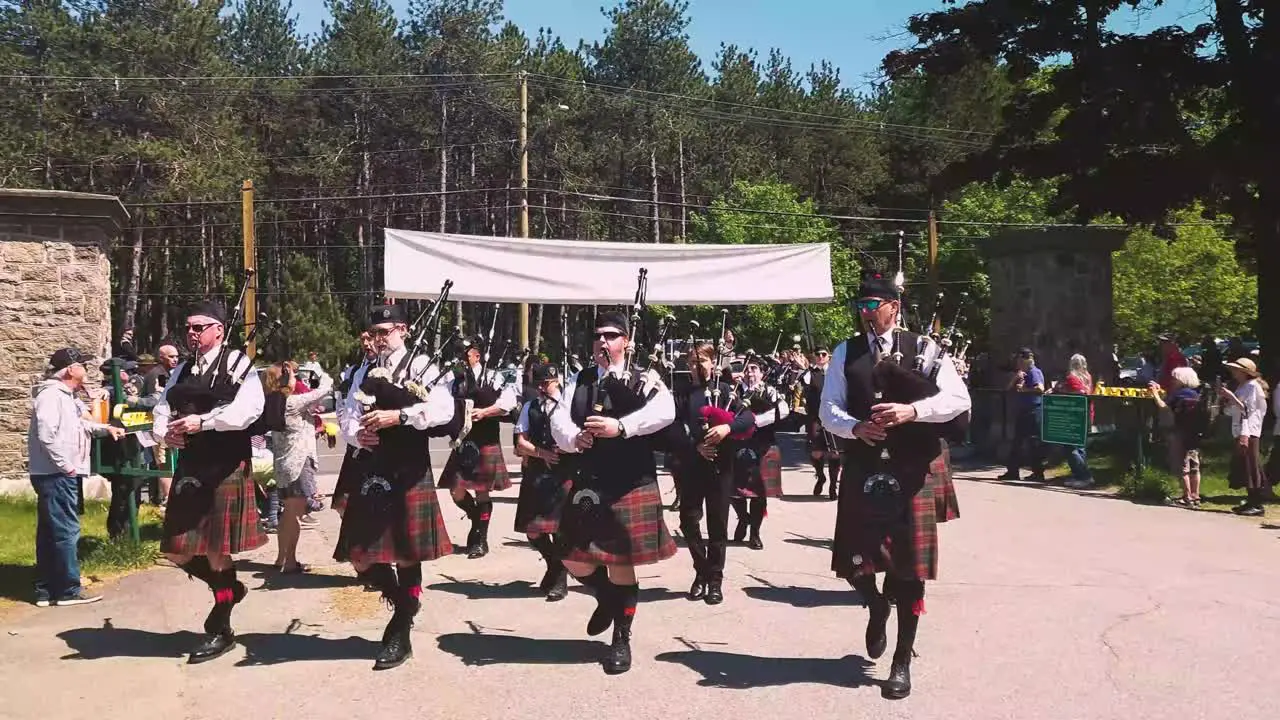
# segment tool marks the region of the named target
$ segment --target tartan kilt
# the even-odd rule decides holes
[[[763,496],[759,492],[759,488],[735,488],[734,497],[782,497],[783,493],[781,478],[781,454],[777,444],[769,446],[766,452],[760,457],[759,468],[760,480],[763,487]]]
[[[438,485],[441,489],[453,489],[459,484],[467,490],[474,492],[498,492],[508,489],[512,486],[501,444],[495,444],[480,446],[480,459],[474,472],[468,475],[462,471],[459,465],[458,450],[454,449],[451,453],[444,468],[441,481]]]
[[[389,510],[379,503],[379,496],[362,494],[357,485],[348,496],[337,543],[333,557],[340,562],[393,563],[399,561],[426,562],[452,554],[453,550],[440,508],[435,487],[428,472],[421,481],[401,492],[392,491]]]
[[[662,502],[658,484],[654,481],[631,490],[613,503],[586,511],[571,502],[566,504],[557,539],[563,558],[568,561],[606,565],[635,566],[654,564],[676,555],[677,548],[664,522]],[[587,514],[602,513],[603,517],[590,519]]]
[[[943,439],[943,447],[941,455],[933,461],[929,467],[930,476],[927,482],[931,486],[937,506],[935,514],[937,522],[941,523],[960,518],[956,492],[952,477],[949,444]]]
[[[180,555],[230,555],[249,551],[267,544],[267,537],[260,526],[255,494],[255,484],[241,466],[210,490],[189,486],[182,486],[176,479],[167,501],[160,547],[161,552]]]
[[[532,464],[526,459],[522,465],[521,482],[515,515],[514,531],[529,534],[545,534],[556,533],[559,529],[564,508],[569,499],[572,480],[558,473],[543,475],[541,463]]]
[[[857,522],[860,516],[859,503],[864,501],[860,486],[864,478],[844,478],[844,485],[838,501],[837,518],[832,553],[832,569],[838,577],[848,580],[861,576],[884,572],[901,579],[936,580],[938,551],[937,514],[939,500],[935,497],[934,484],[927,479],[921,490],[912,497],[907,510],[906,522],[885,537],[876,548],[859,547]],[[861,556],[862,563],[854,563]]]

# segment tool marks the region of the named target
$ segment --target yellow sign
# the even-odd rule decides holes
[[[1108,397],[1122,397],[1131,398],[1150,399],[1154,397],[1153,390],[1146,388],[1118,387],[1100,386],[1094,389],[1093,395]]]

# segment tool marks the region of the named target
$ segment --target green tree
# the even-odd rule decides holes
[[[837,342],[852,335],[854,327],[848,304],[851,294],[856,292],[859,265],[830,222],[814,216],[814,202],[800,199],[794,187],[778,182],[749,183],[740,180],[724,195],[715,200],[708,211],[691,218],[692,238],[700,243],[749,244],[829,243],[831,247],[831,273],[835,298],[830,303],[810,307],[815,342]],[[800,305],[748,305],[733,330],[739,350],[751,348],[763,353],[771,351],[781,331],[784,337],[783,347],[789,347],[788,337],[801,332]],[[699,307],[695,310],[706,329],[708,322],[718,322],[718,308]],[[768,282],[768,270],[762,269],[758,278],[744,278],[743,282]]]
[[[1123,6],[1135,8],[1151,4],[1138,0],[978,0],[959,6],[911,17],[907,28],[918,39],[915,47],[886,56],[884,68],[895,77],[920,71],[939,77],[951,76],[977,59],[1002,64],[1019,87],[1005,106],[1003,125],[988,150],[953,165],[945,182],[953,188],[973,179],[1001,178],[1015,172],[1029,178],[1061,178],[1053,211],[1070,211],[1080,221],[1112,214],[1130,222],[1161,223],[1171,212],[1201,201],[1209,212],[1232,216],[1239,249],[1257,265],[1258,326],[1266,366],[1275,373],[1280,363],[1280,252],[1280,165],[1273,160],[1280,155],[1280,103],[1275,102],[1274,82],[1280,74],[1280,55],[1275,49],[1280,20],[1272,3],[1262,0],[1217,0],[1204,8],[1205,20],[1193,28],[1161,27],[1144,34],[1113,32],[1107,20]],[[1040,83],[1023,83],[1047,66],[1060,65],[1064,56],[1070,60]]]
[[[274,361],[285,359],[305,361],[307,352],[316,351],[323,368],[332,373],[336,372],[349,357],[355,345],[355,330],[344,308],[323,284],[322,276],[314,260],[304,256],[294,255],[286,262],[284,273],[282,301],[276,303],[274,318],[281,322],[280,330],[268,340],[262,354],[263,359]]]
[[[1184,341],[1196,341],[1206,335],[1229,336],[1249,333],[1257,319],[1257,278],[1245,271],[1237,260],[1232,239],[1225,235],[1220,227],[1205,225],[1176,226],[1172,241],[1142,229],[1131,234],[1122,249],[1114,254],[1114,292],[1115,340],[1127,354],[1148,347],[1160,332],[1175,331]],[[1176,215],[1176,221],[1188,223],[1204,222],[1198,212],[1187,211]]]

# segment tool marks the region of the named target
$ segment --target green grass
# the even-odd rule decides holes
[[[1088,459],[1097,487],[1114,490],[1118,495],[1140,502],[1162,502],[1182,496],[1181,479],[1166,470],[1167,453],[1163,444],[1148,447],[1145,452],[1145,466],[1140,476],[1135,476],[1130,466],[1132,455],[1128,447],[1120,448],[1111,440],[1102,439],[1090,445]],[[1239,504],[1245,498],[1245,490],[1229,488],[1228,475],[1231,449],[1229,439],[1214,438],[1206,442],[1201,451],[1201,487],[1202,509],[1226,511]],[[1065,462],[1049,470],[1049,476],[1066,476],[1071,473]]]
[[[86,501],[85,514],[81,517],[82,529],[79,551],[82,578],[97,582],[134,570],[152,566],[159,553],[160,515],[155,508],[145,506],[139,510],[141,542],[135,543],[127,539],[112,542],[108,538],[106,528],[108,504],[102,501]],[[33,591],[37,510],[34,498],[0,497],[0,605],[6,600],[28,602],[33,599]]]

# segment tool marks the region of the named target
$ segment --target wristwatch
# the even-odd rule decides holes
[[[627,436],[627,431],[624,425],[618,420],[619,433],[618,437],[621,439],[625,439]]]
[[[399,413],[399,424],[403,426],[408,424],[408,415],[406,411],[402,409]]]

